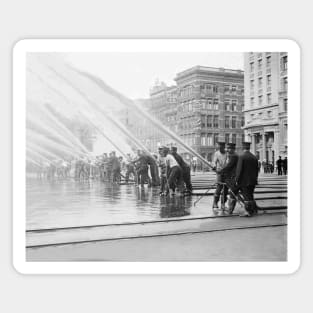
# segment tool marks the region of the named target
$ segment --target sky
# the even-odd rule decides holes
[[[129,98],[133,99],[144,98],[148,98],[150,90],[157,80],[165,82],[168,85],[175,85],[174,79],[176,74],[189,68],[197,65],[213,67],[220,67],[243,70],[243,53],[232,53],[228,52],[220,53],[202,53],[170,52],[166,53],[142,52],[135,53],[123,52],[110,53],[106,52],[104,53],[69,53],[65,56],[67,61],[78,68],[89,72],[98,76],[106,83]]]

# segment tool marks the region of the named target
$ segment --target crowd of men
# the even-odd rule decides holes
[[[108,154],[104,153],[93,158],[84,157],[70,160],[55,159],[50,162],[42,162],[40,166],[36,166],[37,178],[42,179],[64,179],[72,177],[78,180],[101,179],[99,180],[115,184],[128,183],[133,182],[137,186],[143,187],[147,184],[149,187],[156,186],[160,186],[160,195],[174,194],[178,192],[185,194],[191,194],[192,188],[190,174],[190,167],[177,152],[177,148],[160,147],[157,154],[152,154],[142,150],[138,150],[136,155],[127,154],[125,158],[121,156],[117,156],[115,150]]]
[[[257,159],[250,151],[250,143],[246,142],[243,143],[243,151],[239,156],[235,151],[236,146],[232,143],[226,144],[226,150],[225,147],[225,143],[219,141],[219,149],[215,153],[212,162],[217,175],[216,186],[213,203],[213,210],[216,214],[219,209],[223,212],[226,211],[230,214],[232,214],[238,200],[243,204],[243,209],[240,215],[243,216],[251,216],[257,213],[257,206],[254,197],[254,190],[258,180],[259,167],[259,163]],[[221,198],[221,208],[218,207],[218,203]],[[225,205],[228,200],[228,207]]]
[[[160,190],[160,196],[174,195],[177,193],[183,195],[192,195],[191,173],[190,165],[185,162],[181,155],[177,154],[177,147],[170,147],[163,146],[158,148],[158,154],[152,154],[142,150],[138,150],[136,155],[127,154],[125,158],[121,156],[117,156],[115,150],[108,154],[104,153],[94,158],[82,158],[70,160],[55,160],[49,163],[42,163],[42,165],[37,167],[37,174],[38,178],[48,178],[48,179],[73,177],[77,180],[99,179],[113,184],[132,183],[139,187],[150,186],[159,186]],[[218,149],[214,154],[212,161],[212,168],[216,173],[216,188],[213,201],[213,211],[232,214],[238,201],[242,204],[244,208],[240,215],[249,216],[256,214],[258,209],[254,197],[254,191],[257,184],[260,167],[260,162],[250,151],[250,143],[246,142],[243,143],[243,152],[239,155],[235,152],[236,146],[232,143],[218,142]],[[287,157],[283,161],[280,156],[277,162],[278,175],[287,174]],[[221,206],[217,205],[221,199]]]

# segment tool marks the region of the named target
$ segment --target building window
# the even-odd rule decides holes
[[[213,141],[214,147],[216,145],[219,140],[218,141],[219,136],[218,133],[216,133],[213,135],[214,141],[213,139],[214,143]]]
[[[267,104],[271,104],[272,100],[270,92],[268,95],[267,93]]]
[[[181,92],[181,96],[183,97],[187,97],[191,96],[193,91],[193,87],[191,86],[187,86],[183,88]]]
[[[229,116],[225,116],[225,128],[230,128],[230,117]]]
[[[271,75],[267,75],[267,86],[268,88],[271,84]]]
[[[232,118],[232,128],[236,128],[236,118],[234,115]]]
[[[219,108],[219,101],[216,97],[213,101],[213,108],[214,110],[218,110]]]
[[[219,126],[218,119],[219,121],[219,116],[218,115],[214,115],[213,124],[214,128],[218,128]]]
[[[282,85],[283,89],[283,91],[287,91],[288,89],[288,78],[286,77],[284,77],[282,83],[283,87]]]
[[[237,90],[237,86],[236,85],[232,85],[232,92],[236,92]]]
[[[250,72],[254,72],[254,62],[251,62],[250,65]]]
[[[202,128],[206,127],[206,116],[205,115],[201,115],[201,126]]]
[[[190,102],[188,104],[188,111],[191,112],[193,111],[193,104],[194,103]]]
[[[245,119],[243,115],[241,118],[241,127],[244,127],[245,121]]]
[[[226,144],[229,143],[229,139],[230,135],[231,134],[225,133],[225,142]]]
[[[250,100],[251,107],[255,106],[254,105],[254,97],[251,97]]]
[[[253,91],[254,87],[254,80],[250,80],[250,89],[252,89]]]
[[[259,59],[258,62],[258,68],[259,70],[262,69],[262,59]]]
[[[204,146],[206,145],[206,135],[205,134],[201,134],[201,145]]]
[[[236,144],[236,134],[232,134],[232,143]]]
[[[262,105],[263,103],[263,97],[261,94],[258,98],[258,105]]]
[[[224,88],[224,92],[227,93],[230,91],[230,86],[229,85],[225,85]]]
[[[207,135],[208,146],[213,146],[213,134],[209,133]]]
[[[218,92],[218,86],[217,85],[213,85],[213,92],[216,93]]]
[[[237,100],[232,100],[231,109],[232,111],[236,111],[237,109]]]
[[[271,66],[271,56],[267,56],[266,59],[266,66],[269,67]]]
[[[284,99],[283,102],[284,107],[284,111],[287,112],[288,104],[288,99]]]
[[[288,67],[288,61],[287,56],[283,56],[281,62],[282,62],[281,65],[281,69],[282,71],[286,71]]]
[[[207,126],[208,128],[212,128],[213,124],[212,121],[212,115],[208,115],[207,118]]]
[[[262,86],[263,81],[262,77],[259,77],[258,80],[258,87],[259,89],[263,87]]]
[[[273,116],[273,112],[271,111],[266,112],[268,113],[268,118],[272,118]]]
[[[225,111],[229,111],[230,109],[230,100],[229,99],[225,99],[224,103],[225,107]]]

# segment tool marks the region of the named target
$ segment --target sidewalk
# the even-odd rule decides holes
[[[61,245],[53,245],[49,246],[50,234],[43,236],[35,234],[28,237],[28,244],[48,244],[45,246],[26,249],[27,261],[285,261],[287,257],[287,217],[283,214],[267,214],[250,218],[231,217],[227,218],[200,219],[181,221],[171,221],[164,223],[151,223],[136,225],[108,226],[86,230],[79,230],[79,237],[76,230],[69,230],[57,233],[52,237],[52,242],[68,242],[75,237],[76,243]],[[82,240],[92,239],[88,242]]]

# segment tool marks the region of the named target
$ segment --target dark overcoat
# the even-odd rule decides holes
[[[236,180],[239,186],[253,186],[257,185],[258,173],[258,161],[256,157],[249,151],[245,151],[240,155],[239,156],[236,169]]]

